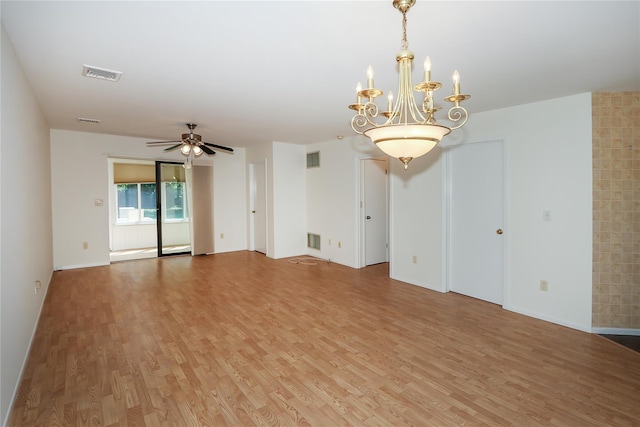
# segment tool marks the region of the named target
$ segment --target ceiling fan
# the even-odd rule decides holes
[[[168,152],[180,148],[181,153],[186,157],[185,166],[190,168],[193,158],[194,157],[199,157],[204,153],[210,156],[217,154],[210,147],[232,153],[234,150],[231,148],[207,142],[202,141],[201,135],[194,134],[194,130],[198,124],[190,123],[185,124],[189,129],[189,133],[183,133],[181,141],[163,141],[147,142],[148,146],[172,145],[164,149],[163,151]]]

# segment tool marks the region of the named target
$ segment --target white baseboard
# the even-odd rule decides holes
[[[621,335],[640,336],[640,329],[622,328],[611,328],[593,327],[591,332],[596,334],[613,335]]]
[[[449,292],[444,289],[443,284],[432,285],[418,282],[414,280],[402,277],[395,276],[390,274],[391,279],[405,283],[441,293],[445,293]]]
[[[34,324],[25,356],[21,367],[19,376],[10,401],[10,405],[7,411],[6,416],[1,425],[6,426],[11,415],[15,401],[16,401],[18,392],[21,385],[31,350],[44,305],[51,283],[53,276],[53,270],[49,277],[41,303],[38,312],[36,320]]]
[[[538,313],[528,311],[517,308],[511,306],[503,305],[503,309],[510,311],[548,322],[589,333],[592,332],[592,328],[589,326],[585,326],[565,321],[565,320],[552,317],[553,316],[542,315]]]
[[[101,262],[97,263],[81,264],[77,265],[59,266],[54,267],[54,270],[58,271],[61,270],[66,270],[84,268],[103,266],[107,266],[110,265],[110,262]]]

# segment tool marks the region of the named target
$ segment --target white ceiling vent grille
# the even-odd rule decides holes
[[[98,124],[102,121],[98,119],[84,118],[77,118],[78,121],[81,122],[89,123],[94,124]]]
[[[82,75],[88,77],[106,80],[116,82],[118,82],[123,72],[85,65],[83,67]]]

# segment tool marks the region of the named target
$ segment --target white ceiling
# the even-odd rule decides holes
[[[85,1],[1,1],[1,19],[51,128],[144,137],[155,140],[173,140],[186,131],[185,122],[196,122],[204,140],[241,148],[272,141],[306,144],[334,139],[338,135],[351,136],[349,104],[355,102],[355,84],[366,81],[365,68],[371,63],[376,71],[376,87],[397,92],[396,56],[401,40],[401,14],[392,7],[392,0],[376,1],[178,1]],[[433,59],[433,79],[441,81],[440,100],[451,92],[450,76],[454,69],[460,70],[462,91],[473,96],[465,105],[471,114],[489,110],[590,91],[640,91],[640,1],[528,1],[418,1],[408,14],[408,44],[415,53],[414,81],[421,77],[422,61],[427,54]],[[85,64],[124,72],[118,83],[82,77]],[[100,119],[100,125],[77,122],[78,117]]]

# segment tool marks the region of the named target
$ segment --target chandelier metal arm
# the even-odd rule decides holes
[[[454,126],[450,126],[450,130],[455,130],[460,128],[465,125],[468,119],[469,115],[466,109],[461,106],[457,105],[450,108],[448,112],[448,118],[451,122],[455,123],[460,122],[460,123]]]
[[[376,103],[370,100],[364,104],[354,104],[359,107],[356,114],[352,119],[351,123],[353,130],[357,133],[362,135],[365,131],[372,127],[377,127],[378,125],[375,121],[379,114],[378,107]]]

